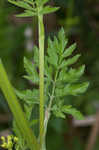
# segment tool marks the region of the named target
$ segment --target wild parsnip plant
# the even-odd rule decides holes
[[[66,115],[70,114],[77,119],[83,119],[83,115],[77,110],[70,105],[65,105],[65,99],[67,95],[72,95],[76,96],[81,94],[85,92],[88,87],[89,83],[85,82],[81,83],[80,78],[84,72],[85,66],[83,65],[76,69],[70,67],[79,59],[80,55],[78,54],[72,57],[71,56],[73,52],[76,48],[76,44],[72,44],[70,47],[66,48],[68,41],[65,35],[63,27],[58,33],[57,38],[55,35],[52,39],[48,37],[48,45],[46,54],[44,56],[44,43],[45,35],[44,30],[43,15],[54,12],[60,8],[48,6],[47,3],[50,0],[7,0],[11,3],[19,7],[24,8],[24,13],[17,15],[17,17],[27,17],[38,16],[39,42],[39,49],[36,45],[34,48],[34,54],[33,61],[24,58],[24,67],[27,73],[24,78],[30,81],[34,84],[40,88],[34,88],[34,86],[32,90],[29,89],[21,91],[14,89],[10,83],[1,60],[0,62],[0,87],[4,94],[14,117],[13,127],[15,133],[18,138],[17,146],[17,150],[28,150],[26,149],[35,150],[46,150],[46,136],[48,123],[51,115],[55,115],[55,117],[63,118],[64,119]],[[39,116],[34,120],[33,114],[39,107]],[[34,126],[39,124],[39,133],[35,135]],[[23,110],[21,107],[17,98],[18,97],[23,103]]]

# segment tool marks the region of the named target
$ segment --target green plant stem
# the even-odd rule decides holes
[[[39,32],[39,73],[40,81],[39,85],[40,93],[40,105],[39,109],[40,115],[40,128],[39,126],[40,130],[39,128],[40,132],[40,145],[42,148],[43,141],[44,127],[44,28],[43,19],[43,15],[40,15],[39,13],[38,18]]]
[[[58,73],[58,71],[57,69],[55,76],[55,78],[53,84],[52,93],[50,97],[49,104],[45,112],[45,116],[44,125],[44,142],[46,139],[46,134],[47,130],[48,122],[50,118],[50,112],[52,104],[54,97],[55,89],[56,85],[56,81]],[[45,145],[45,150],[46,150],[46,143]]]
[[[30,128],[29,129],[29,124],[25,117],[25,115],[21,108],[20,103],[19,105],[18,100],[14,92],[14,90],[8,79],[6,72],[4,68],[1,59],[0,61],[0,87],[7,101],[10,108],[15,119],[17,125],[23,138],[27,143],[28,146],[30,150],[39,150],[39,145],[35,136],[34,135],[34,134]]]

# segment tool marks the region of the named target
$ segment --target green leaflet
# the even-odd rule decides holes
[[[47,52],[50,57],[54,55],[52,54],[55,54],[57,51],[57,49],[54,44],[54,40],[53,42],[49,37],[48,40],[48,45]],[[59,44],[57,44],[57,48],[59,45]],[[58,41],[56,42],[58,43]]]
[[[59,69],[64,69],[62,68],[67,67],[73,64],[77,61],[80,56],[78,53],[77,55],[73,57],[66,60],[62,60],[64,61],[60,64]]]
[[[7,1],[19,7],[30,10],[34,10],[29,4],[23,1],[19,1],[9,0]]]
[[[65,119],[65,115],[64,114],[61,110],[61,104],[59,103],[57,107],[56,103],[52,108],[53,113],[56,117]]]
[[[76,47],[76,43],[72,44],[69,48],[68,47],[62,55],[62,58],[66,58],[66,57],[70,56],[75,49]]]
[[[56,96],[61,97],[69,95],[74,95],[74,96],[84,93],[87,89],[89,85],[89,83],[87,82],[83,82],[85,83],[77,84],[67,84],[66,87],[61,89],[57,88],[56,91]]]
[[[29,4],[33,5],[34,1],[33,3],[33,0],[23,0],[23,1],[28,3]]]
[[[68,105],[70,106],[64,105],[61,110],[63,112],[67,114],[71,114],[75,119],[79,120],[83,120],[84,118],[84,117],[81,113],[81,112],[74,108],[73,109],[71,105]]]
[[[49,0],[42,0],[42,5],[46,4]]]
[[[20,1],[20,0],[19,1],[9,0],[8,0],[9,2],[17,6],[25,9],[24,12],[24,13],[16,15],[16,17],[30,17],[38,15],[37,14],[37,12],[35,8],[33,8],[33,6],[34,2],[29,0]]]
[[[39,76],[37,70],[35,66],[35,64],[34,64],[25,57],[24,58],[24,67],[28,75],[29,76],[24,76],[24,78],[25,78],[32,81],[33,83],[38,84],[39,82]]]
[[[28,80],[35,84],[38,84],[39,82],[39,78],[35,76],[28,76],[24,75],[23,77]]]
[[[24,109],[27,120],[30,121],[33,108],[33,106],[28,104],[29,105],[25,104],[24,105]],[[30,124],[30,123],[29,122],[29,124]]]
[[[71,85],[66,88],[68,89],[68,87],[69,87],[69,90],[67,90],[69,94],[70,92],[71,91],[71,95],[77,96],[76,95],[83,94],[87,89],[89,85],[89,83],[88,82],[85,82],[80,84],[76,84],[71,86]],[[69,90],[71,90],[69,91]]]
[[[65,33],[63,28],[62,27],[58,34],[59,48],[59,53],[62,54],[68,42],[67,37],[66,39]]]
[[[46,61],[48,61],[46,56],[45,63],[45,76],[51,81],[52,80],[53,70],[52,66],[48,66],[48,62]]]
[[[24,13],[16,15],[16,17],[30,17],[38,15],[37,14],[36,10],[37,9],[33,8],[33,3],[35,2],[28,0],[21,1],[19,0],[20,1],[8,0],[9,2],[17,6],[25,9]]]
[[[36,3],[40,6],[42,6],[46,4],[49,0],[37,0]]]
[[[62,70],[59,74],[59,77],[57,81],[58,82],[64,82],[65,84],[65,82],[69,83],[73,83],[78,81],[79,79],[83,74],[85,69],[85,65],[83,65],[77,69],[73,69],[71,68],[68,72],[64,70],[66,69]]]
[[[54,115],[57,117],[65,119],[66,115],[64,114],[67,114],[72,115],[75,119],[80,120],[84,119],[84,117],[81,113],[81,112],[74,108],[70,105],[58,105],[60,106],[54,105],[52,109]]]
[[[52,13],[58,10],[60,8],[58,7],[45,6],[39,13],[43,15],[46,14]]]
[[[31,11],[29,10],[25,10],[25,12],[21,14],[16,15],[16,17],[30,17],[38,15],[36,13],[36,12]]]
[[[35,89],[33,90],[28,90],[30,89],[21,91],[15,89],[15,92],[18,97],[26,103],[29,104],[39,104],[39,91]]]
[[[48,50],[47,51],[50,56],[51,54],[53,53],[51,52],[56,53],[60,56],[63,52],[68,42],[68,40],[65,36],[65,32],[64,32],[63,28],[59,31],[58,35],[58,39],[55,35],[54,38],[53,42],[49,37],[48,42]]]
[[[44,60],[55,67],[59,66],[58,65],[58,56],[56,52],[56,50],[54,46],[54,42],[52,42],[52,41],[49,37],[48,42],[48,46],[47,50],[48,56],[44,57],[47,58]]]
[[[36,72],[36,70],[33,63],[25,57],[24,58],[24,67],[26,71],[29,75],[33,75],[34,72]]]
[[[29,122],[30,127],[32,127],[38,123],[38,119],[33,119],[33,118],[32,114],[33,116],[32,111],[34,109],[34,105],[28,104],[29,105],[25,104],[24,103],[24,107],[25,115],[26,117]]]
[[[58,58],[57,54],[53,53],[51,57],[47,57],[47,61],[56,68],[57,68],[58,64]]]
[[[56,117],[65,119],[65,117],[64,113],[60,110],[57,110],[53,111],[53,113]]]

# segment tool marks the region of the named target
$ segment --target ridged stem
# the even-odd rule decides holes
[[[39,76],[40,80],[39,84],[40,94],[40,106],[39,108],[40,118],[39,122],[40,121],[39,129],[40,131],[40,145],[42,148],[43,141],[44,127],[44,28],[43,19],[43,15],[40,15],[39,13],[38,18],[39,32]]]

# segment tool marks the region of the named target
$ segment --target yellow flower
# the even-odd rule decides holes
[[[7,148],[7,143],[4,143],[0,146],[3,148]]]
[[[2,143],[1,147],[6,149],[11,150],[13,149],[13,145],[18,142],[18,139],[15,135],[15,137],[12,135],[8,135],[6,139],[4,136],[1,137]]]
[[[18,138],[16,137],[14,137],[14,142],[17,143],[18,142]]]
[[[4,143],[5,141],[5,137],[3,136],[1,136],[1,139]]]

